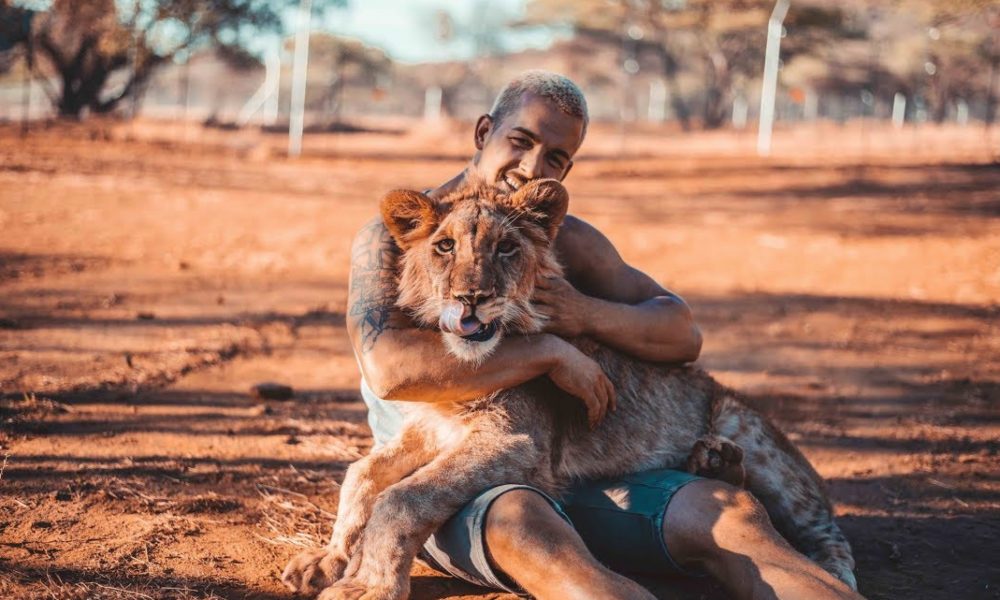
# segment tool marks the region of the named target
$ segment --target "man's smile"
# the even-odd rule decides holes
[[[517,190],[525,183],[519,179],[515,176],[508,173],[503,176],[503,181],[512,193]]]

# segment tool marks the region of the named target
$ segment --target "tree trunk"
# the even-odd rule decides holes
[[[110,113],[134,89],[138,95],[144,88],[144,84],[157,66],[166,59],[159,56],[150,57],[133,75],[120,93],[106,100],[101,99],[102,92],[111,74],[129,64],[129,58],[126,52],[105,55],[100,52],[96,38],[85,37],[71,59],[46,34],[38,36],[38,47],[50,60],[60,75],[61,86],[56,103],[57,112],[62,118],[81,119],[86,108],[96,113]]]
[[[683,98],[677,76],[678,65],[674,57],[666,47],[665,42],[661,42],[658,46],[664,74],[670,94],[670,102],[673,110],[684,131],[690,131],[691,127],[690,111]]]
[[[727,100],[731,86],[728,62],[722,52],[715,50],[710,50],[706,56],[706,96],[703,115],[705,129],[715,129],[720,127],[724,124],[726,117]]]

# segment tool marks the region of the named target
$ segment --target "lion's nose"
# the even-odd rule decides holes
[[[459,292],[453,292],[453,297],[464,304],[471,306],[475,306],[488,300],[494,296],[493,291],[479,290],[467,290]]]

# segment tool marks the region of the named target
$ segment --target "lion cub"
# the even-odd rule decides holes
[[[398,438],[350,466],[342,487],[338,515],[330,545],[294,558],[285,570],[283,581],[297,591],[323,590],[320,598],[406,599],[411,563],[426,538],[481,490],[505,483],[527,483],[555,496],[573,480],[606,477],[665,467],[679,468],[744,484],[762,502],[776,528],[798,549],[855,589],[851,548],[835,522],[821,480],[809,463],[773,425],[700,369],[649,364],[582,338],[571,342],[601,366],[615,386],[618,406],[591,432],[577,404],[544,378],[470,402],[449,404],[405,403],[406,419]],[[538,180],[507,196],[486,185],[472,185],[438,202],[415,191],[392,191],[380,202],[384,222],[402,251],[398,305],[410,312],[421,325],[441,329],[444,346],[459,359],[475,362],[485,359],[503,336],[538,332],[543,324],[530,303],[537,278],[562,274],[551,247],[568,205],[567,191],[556,180]]]

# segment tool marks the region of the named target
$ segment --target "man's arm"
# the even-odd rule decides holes
[[[573,285],[561,278],[540,282],[534,301],[551,320],[546,331],[567,337],[584,335],[639,358],[655,362],[690,362],[696,360],[700,353],[702,338],[691,311],[683,299],[662,287],[650,277],[626,264],[608,239],[595,228],[575,217],[568,217],[557,240],[557,249]]]
[[[366,381],[375,393],[382,398],[431,402],[452,402],[469,400],[520,384],[542,375],[549,375],[556,385],[584,401],[591,422],[598,422],[614,399],[613,387],[599,366],[565,341],[551,334],[506,337],[484,363],[478,367],[457,359],[446,352],[439,331],[420,329],[396,306],[397,292],[396,268],[400,252],[380,219],[374,219],[361,230],[354,240],[348,300],[347,329]]]

